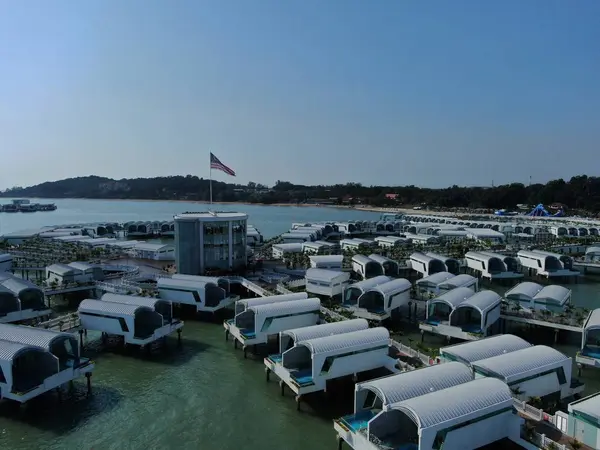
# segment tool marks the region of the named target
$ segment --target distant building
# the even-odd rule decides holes
[[[179,214],[174,217],[175,225],[175,259],[178,273],[192,275],[202,275],[208,270],[237,270],[247,266],[247,214],[232,212],[197,212]]]

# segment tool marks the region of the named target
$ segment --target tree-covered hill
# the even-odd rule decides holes
[[[560,179],[551,181],[546,184],[535,184],[528,186],[518,183],[493,187],[464,187],[454,186],[443,189],[422,188],[414,186],[364,186],[358,183],[309,186],[279,181],[271,188],[255,183],[240,185],[213,181],[213,200],[217,202],[290,203],[319,202],[382,205],[418,205],[423,204],[445,208],[457,207],[472,208],[513,208],[518,204],[546,204],[561,203],[571,210],[600,211],[600,177],[575,176],[568,181]],[[194,200],[209,201],[209,180],[188,175],[178,176],[113,180],[109,178],[94,176],[80,177],[45,183],[25,188],[15,187],[0,193],[4,197],[121,199]]]

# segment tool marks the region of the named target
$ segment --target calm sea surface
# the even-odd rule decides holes
[[[335,414],[324,411],[326,405],[298,413],[291,392],[281,398],[276,380],[266,384],[262,359],[244,359],[241,351],[235,351],[231,342],[225,342],[221,324],[187,320],[183,334],[183,346],[179,350],[172,339],[168,353],[145,358],[101,352],[95,358],[97,365],[92,379],[93,396],[86,399],[84,383],[77,383],[75,393],[58,404],[54,397],[40,399],[20,408],[6,402],[0,403],[0,449],[152,449],[253,450],[330,450],[336,446],[331,419]],[[137,220],[170,220],[175,213],[206,210],[206,205],[190,203],[83,200],[55,200],[58,211],[27,214],[0,214],[0,234],[56,224],[101,222],[123,222]],[[277,207],[242,205],[215,205],[214,209],[233,210],[248,213],[250,222],[268,237],[284,232],[295,222],[326,220],[375,219],[379,214],[329,208]],[[572,286],[574,304],[590,308],[600,307],[598,278],[589,277]],[[582,375],[589,393],[600,390],[600,373],[588,370]],[[557,348],[573,357],[577,349],[577,336],[571,336],[569,341],[563,338]],[[536,343],[549,343],[551,336],[538,333],[527,337]],[[443,346],[443,340],[427,337],[426,345]],[[419,334],[408,332],[401,340],[419,340]]]
[[[130,221],[169,221],[176,214],[188,211],[206,211],[210,205],[190,202],[119,201],[95,200],[41,199],[32,199],[31,203],[55,203],[59,209],[55,211],[28,213],[0,213],[0,234],[52,225],[112,222],[122,223]],[[249,223],[257,227],[266,238],[280,234],[288,230],[293,222],[360,220],[374,220],[379,217],[379,213],[342,209],[318,207],[268,206],[233,204],[213,204],[211,209],[221,211],[234,211],[249,214]],[[11,199],[0,198],[0,203],[9,203]]]

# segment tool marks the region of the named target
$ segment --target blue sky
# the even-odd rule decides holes
[[[20,1],[0,0],[0,149],[3,165],[0,175],[0,188],[92,174],[118,178],[186,174],[208,177],[209,150],[239,173],[235,181],[272,183],[278,179],[301,183],[361,182],[365,184],[413,184],[421,186],[480,185],[547,180],[579,174],[599,175],[600,129],[600,3],[596,0],[411,1],[397,0],[237,0],[154,0]],[[224,174],[213,173],[216,180],[233,181]]]

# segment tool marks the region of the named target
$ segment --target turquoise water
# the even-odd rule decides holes
[[[231,342],[225,342],[222,324],[187,320],[184,330],[184,343],[179,350],[171,339],[169,353],[146,358],[109,352],[91,354],[97,365],[92,379],[93,395],[86,399],[84,382],[77,383],[75,393],[58,405],[55,395],[39,399],[19,409],[10,403],[0,401],[0,449],[86,449],[105,450],[168,449],[172,448],[214,450],[328,450],[336,447],[332,419],[352,413],[352,387],[332,398],[322,399],[298,413],[292,394],[281,397],[276,380],[266,383],[262,358],[244,359],[241,351],[235,351]],[[178,202],[116,202],[96,200],[56,200],[58,211],[27,214],[0,214],[0,233],[35,228],[52,224],[141,220],[169,220],[174,214],[188,210],[205,210],[207,205]],[[215,205],[215,208],[240,211],[250,214],[249,222],[256,226],[268,237],[287,231],[293,222],[377,218],[379,214],[330,208],[292,207],[271,207],[248,205]],[[589,277],[573,286],[573,303],[590,308],[600,307],[597,279]],[[600,372],[586,370],[583,377],[589,393],[600,389]],[[572,343],[562,342],[556,348],[573,356],[577,348],[576,338]],[[408,332],[401,340],[417,342],[420,335]],[[431,346],[443,345],[443,341],[429,336],[426,343]],[[549,336],[532,336],[532,341],[539,339],[548,342]]]
[[[277,381],[266,382],[262,358],[244,359],[241,351],[235,351],[231,342],[225,343],[222,324],[187,321],[183,331],[184,343],[179,351],[172,339],[169,354],[154,356],[150,359],[107,352],[92,355],[97,364],[92,380],[93,396],[86,399],[84,382],[77,383],[76,392],[58,405],[55,395],[39,399],[19,408],[10,403],[0,401],[0,449],[138,449],[267,450],[271,449],[302,450],[329,450],[336,446],[332,419],[351,412],[343,409],[333,412],[325,401],[314,409],[305,404],[299,413],[292,394],[281,397]],[[54,224],[142,220],[170,220],[175,213],[193,210],[205,210],[207,205],[179,202],[153,202],[82,200],[43,200],[39,202],[55,201],[58,211],[27,214],[0,214],[0,233],[36,228]],[[296,221],[375,219],[379,214],[329,208],[305,207],[271,207],[248,205],[214,205],[214,209],[233,210],[249,213],[249,222],[257,226],[266,237],[284,232]],[[350,400],[354,392],[350,388],[343,400]]]
[[[0,213],[0,234],[52,225],[76,223],[114,222],[121,223],[131,221],[172,221],[173,215],[188,211],[206,211],[210,205],[190,202],[119,201],[63,199],[32,199],[31,202],[48,203],[55,203],[59,209],[55,211],[28,213]],[[297,222],[359,220],[376,220],[380,214],[371,212],[322,207],[271,206],[234,204],[213,204],[212,208],[216,210],[235,211],[249,214],[249,223],[259,229],[265,238],[280,234],[291,228],[292,223]],[[0,203],[9,203],[11,199],[0,198]]]

